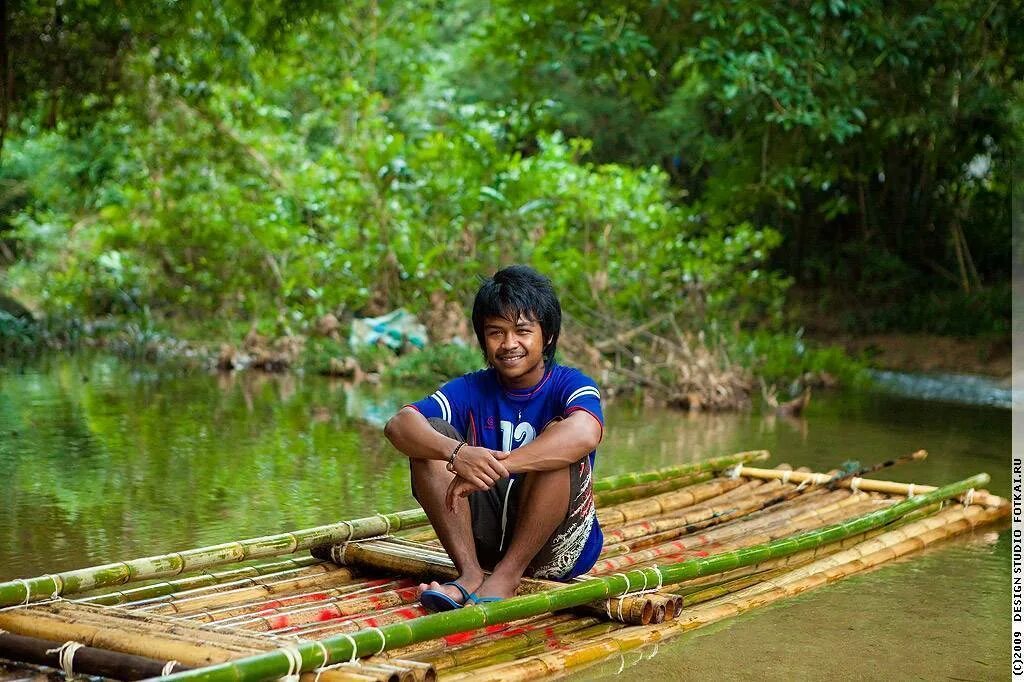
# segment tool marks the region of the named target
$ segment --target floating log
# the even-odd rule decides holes
[[[911,512],[982,486],[990,480],[986,474],[980,474],[850,520],[748,548],[654,568],[635,569],[623,574],[588,580],[549,591],[422,617],[413,621],[403,622],[310,643],[297,644],[292,651],[297,652],[303,671],[324,663],[318,647],[325,647],[332,662],[370,654],[422,640],[564,608],[568,608],[634,591],[642,584],[671,584],[703,575],[724,572],[738,567],[792,554],[865,532],[892,522]],[[238,682],[275,678],[288,674],[292,668],[292,658],[283,651],[275,651],[196,670],[172,674],[167,680],[200,680]]]

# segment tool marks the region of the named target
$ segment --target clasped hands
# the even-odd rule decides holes
[[[492,487],[500,479],[508,477],[509,473],[502,461],[506,459],[510,453],[481,447],[465,445],[460,449],[452,467],[455,475],[446,492],[445,503],[449,511],[454,511],[456,500],[473,492],[486,490]]]

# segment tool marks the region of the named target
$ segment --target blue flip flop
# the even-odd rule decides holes
[[[468,595],[466,599],[466,603],[471,603],[474,605],[493,603],[502,601],[504,597],[490,596],[480,597],[475,592]]]
[[[446,594],[437,590],[428,589],[423,592],[420,597],[420,604],[429,611],[434,613],[453,610],[461,608],[465,602],[469,600],[472,595],[460,584],[456,581],[444,583],[445,586],[455,586],[463,596],[464,602],[462,603],[457,602]]]

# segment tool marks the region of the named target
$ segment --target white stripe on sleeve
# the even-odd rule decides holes
[[[600,394],[597,388],[593,386],[584,386],[574,391],[569,397],[566,402],[566,406],[582,396],[593,396],[600,400]]]
[[[439,406],[441,413],[441,418],[450,424],[451,422],[450,413],[447,407],[447,402],[443,395],[438,391],[431,395],[431,396]]]

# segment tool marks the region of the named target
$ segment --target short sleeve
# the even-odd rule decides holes
[[[595,381],[579,371],[568,372],[566,379],[561,386],[561,392],[563,408],[562,416],[567,417],[572,413],[580,410],[585,411],[595,418],[601,426],[603,432],[604,425],[603,412],[601,404],[601,395]]]
[[[463,433],[465,429],[465,418],[468,411],[467,407],[469,394],[467,377],[463,376],[449,381],[434,392],[418,401],[408,404],[427,418],[439,418],[451,425],[459,432]]]

